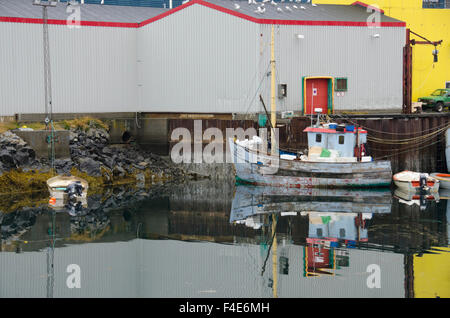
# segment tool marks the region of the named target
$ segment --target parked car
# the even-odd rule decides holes
[[[450,89],[436,89],[430,96],[424,97],[419,98],[417,101],[422,103],[422,109],[432,108],[434,110],[438,112],[442,112],[443,111],[445,107],[450,107]]]

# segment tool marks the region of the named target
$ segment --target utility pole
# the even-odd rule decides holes
[[[412,46],[417,44],[428,45],[432,45],[436,48],[432,51],[434,64],[438,61],[438,54],[437,45],[439,45],[443,42],[442,40],[433,42],[418,34],[414,32],[409,29],[406,29],[406,44],[404,47],[403,53],[404,57],[403,62],[403,114],[412,114]],[[426,41],[416,41],[415,39],[411,39],[411,33],[417,36]]]
[[[45,112],[46,116],[45,121],[47,127],[52,118],[52,96],[51,79],[50,58],[49,45],[48,22],[48,14],[47,7],[56,7],[57,2],[53,0],[48,1],[34,0],[32,4],[38,6],[42,6],[43,18],[43,41],[44,63],[44,79],[45,101]]]

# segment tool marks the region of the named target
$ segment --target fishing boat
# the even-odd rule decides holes
[[[313,109],[317,114],[317,124],[304,130],[308,137],[308,153],[300,156],[293,152],[280,154],[276,138],[275,69],[274,40],[274,31],[272,27],[271,52],[271,113],[269,121],[271,129],[270,154],[265,146],[256,149],[250,145],[253,140],[240,140],[228,138],[230,153],[235,169],[238,181],[254,185],[301,188],[320,187],[326,188],[335,187],[379,187],[390,186],[392,181],[392,171],[390,161],[386,160],[377,161],[366,154],[367,131],[352,125],[339,125],[326,121],[320,121],[324,115],[322,107]],[[267,116],[270,116],[262,101]],[[262,144],[266,144],[266,140],[261,140]]]
[[[430,176],[433,178],[438,180],[440,184],[440,188],[446,189],[450,189],[450,174],[438,173],[432,173]]]
[[[426,173],[422,173],[405,170],[401,172],[394,175],[393,178],[395,184],[398,188],[404,192],[409,192],[416,193],[421,191],[421,190],[425,191],[434,192],[432,193],[438,192],[440,183],[439,180],[432,177]]]
[[[307,127],[304,131],[308,133],[309,154],[300,156],[290,155],[290,157],[283,155],[278,156],[256,150],[252,147],[248,147],[238,140],[229,139],[230,149],[238,181],[255,185],[302,188],[319,187],[327,188],[332,187],[379,187],[390,186],[392,178],[391,162],[387,160],[374,161],[370,156],[366,156],[364,152],[367,131],[360,129],[353,131],[345,130],[340,132],[334,128],[326,128],[322,126]]]

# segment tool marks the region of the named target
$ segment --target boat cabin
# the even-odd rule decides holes
[[[355,147],[365,144],[367,141],[367,131],[360,128],[354,130],[354,126],[348,126],[345,128],[338,130],[336,125],[331,125],[327,127],[309,127],[304,130],[308,135],[308,147],[310,148],[315,146],[327,149],[332,149],[338,151],[340,157],[355,157]],[[357,138],[359,138],[359,143],[357,142]]]

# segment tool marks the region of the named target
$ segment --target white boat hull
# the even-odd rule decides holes
[[[397,187],[399,189],[404,192],[410,192],[415,193],[421,191],[420,184],[420,173],[408,171],[404,171],[399,173],[398,173],[393,176],[394,183]],[[435,193],[439,191],[440,182],[436,179],[431,177],[427,174],[425,174],[427,177],[427,191],[431,193]]]
[[[390,161],[352,162],[317,162],[293,160],[286,160],[260,153],[257,153],[252,150],[235,143],[233,139],[229,139],[230,151],[236,171],[237,180],[250,184],[257,185],[281,187],[308,188],[319,187],[323,188],[338,187],[378,187],[391,185],[392,175],[391,165]]]
[[[297,189],[289,188],[289,189],[270,187],[257,187],[240,185],[236,187],[236,192],[232,204],[232,208],[230,218],[231,223],[248,218],[249,216],[261,214],[280,213],[282,214],[287,212],[293,214],[312,211],[319,212],[342,213],[376,213],[387,214],[391,212],[391,193],[389,189],[380,189],[379,191],[361,190],[327,189]]]
[[[450,175],[446,174],[433,173],[432,175],[431,173],[431,177],[435,178],[435,179],[439,180],[440,186],[438,187],[445,189],[450,189]]]

